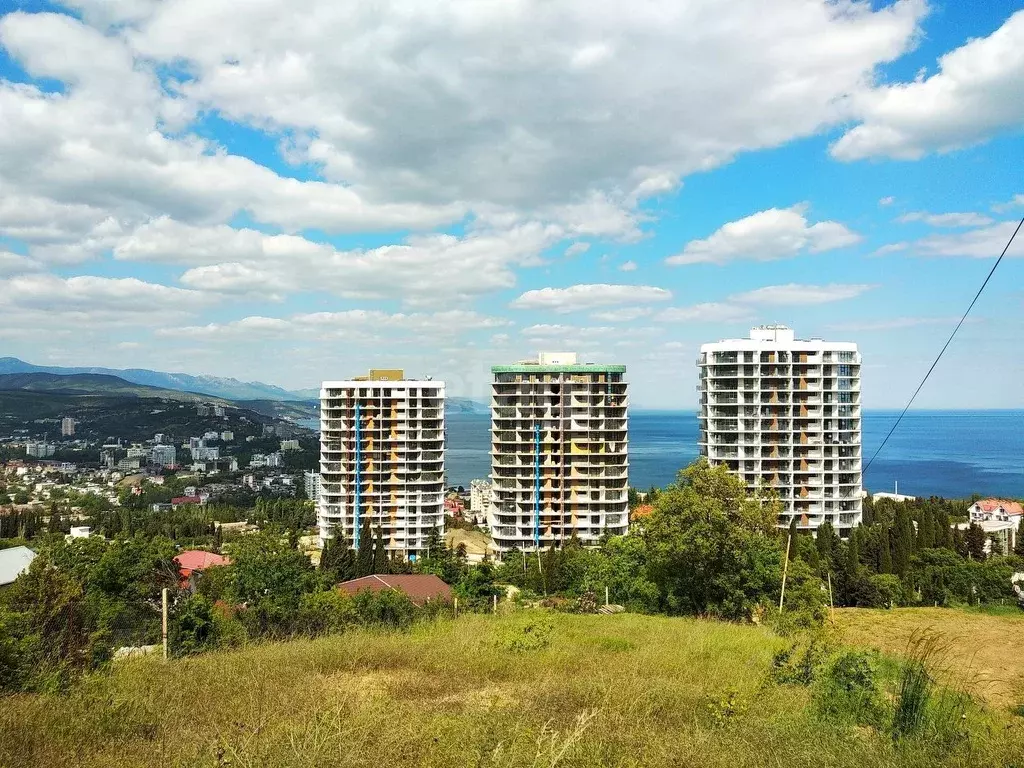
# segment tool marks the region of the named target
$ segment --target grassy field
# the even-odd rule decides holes
[[[719,766],[730,768],[773,766],[1024,766],[1024,720],[999,712],[971,711],[971,736],[945,748],[917,739],[899,743],[874,729],[821,720],[811,705],[812,688],[769,682],[772,655],[787,643],[762,628],[692,620],[624,615],[601,617],[524,612],[507,616],[472,616],[420,626],[403,635],[363,631],[317,640],[270,644],[165,664],[145,659],[121,663],[111,675],[95,676],[66,696],[16,696],[0,700],[0,766],[375,766]],[[857,623],[842,615],[846,631],[854,634]]]
[[[996,610],[925,608],[908,608],[889,610],[844,609],[836,611],[836,622],[842,642],[875,648],[886,653],[899,655],[904,652],[914,633],[935,632],[943,637],[944,653],[939,665],[944,668],[944,677],[952,683],[965,686],[978,698],[995,707],[1012,707],[1024,704],[1024,613],[1014,606],[1006,606]]]

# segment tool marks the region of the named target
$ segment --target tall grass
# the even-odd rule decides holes
[[[19,695],[0,700],[0,766],[96,767],[312,766],[672,766],[737,768],[784,765],[788,768],[1005,765],[1024,749],[1021,733],[1000,727],[976,735],[968,753],[954,745],[939,753],[915,744],[897,744],[885,733],[838,724],[825,726],[809,706],[811,694],[807,687],[762,684],[783,642],[762,628],[664,617],[543,614],[545,642],[516,643],[514,638],[539,635],[523,615],[473,616],[415,626],[407,632],[359,630],[339,636],[260,645],[163,663],[153,659],[135,659],[117,665],[110,674],[91,676],[65,696]]]

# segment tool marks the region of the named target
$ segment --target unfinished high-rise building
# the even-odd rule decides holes
[[[596,545],[603,534],[622,535],[628,531],[628,481],[627,384],[623,365],[580,364],[573,353],[540,353],[538,360],[492,367],[491,418],[491,498],[486,519],[499,552],[560,546],[574,535],[585,545]]]
[[[357,547],[367,519],[375,536],[379,529],[389,550],[413,559],[424,549],[431,530],[443,534],[444,523],[443,510],[445,471],[445,383],[431,380],[406,380],[402,370],[374,370],[367,376],[348,380],[323,382],[320,396],[321,414],[320,478],[318,504],[318,520],[321,542],[341,533],[352,547]]]

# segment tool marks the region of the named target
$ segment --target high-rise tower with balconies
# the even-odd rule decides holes
[[[815,530],[827,520],[844,536],[862,520],[860,356],[855,343],[795,339],[794,331],[783,326],[762,326],[751,330],[749,339],[733,339],[702,345],[698,362],[700,374],[700,449],[712,465],[723,465],[746,482],[749,489],[775,490],[785,507],[778,524],[786,527],[794,517],[799,528]]]
[[[423,549],[432,529],[443,534],[443,507],[445,472],[444,382],[429,380],[406,380],[402,370],[371,370],[368,376],[345,381],[323,381],[320,397],[321,417],[320,472],[318,519],[321,542],[340,532],[353,547],[357,547],[367,518],[375,536],[379,529],[389,550],[414,559]]]
[[[604,532],[620,536],[628,531],[627,385],[624,365],[579,364],[574,353],[541,353],[537,360],[492,368],[491,427],[491,498],[486,519],[499,552],[562,545],[575,534],[584,545],[596,545]]]

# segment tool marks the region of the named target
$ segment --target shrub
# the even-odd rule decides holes
[[[196,654],[214,647],[217,641],[215,624],[212,604],[202,595],[192,595],[176,608],[169,630],[169,644],[175,655],[183,656]]]
[[[822,663],[825,653],[824,649],[817,638],[810,638],[801,649],[801,640],[793,642],[791,646],[776,653],[773,657],[769,673],[771,680],[780,684],[788,684],[809,685],[814,681],[817,669]]]
[[[359,617],[353,599],[336,589],[331,589],[326,591],[306,594],[302,596],[294,621],[295,631],[313,637],[326,634],[342,632],[358,623]]]
[[[368,589],[360,590],[352,599],[356,615],[361,625],[380,626],[395,628],[405,628],[411,625],[417,609],[406,594],[392,590],[383,590],[376,593]]]
[[[849,651],[842,654],[827,667],[815,690],[815,701],[818,711],[824,716],[859,725],[882,726],[884,718],[884,706],[878,682],[875,657],[872,653]]]
[[[537,617],[510,629],[499,638],[498,647],[504,650],[515,652],[522,652],[540,650],[550,645],[553,631],[553,625],[549,620]]]

